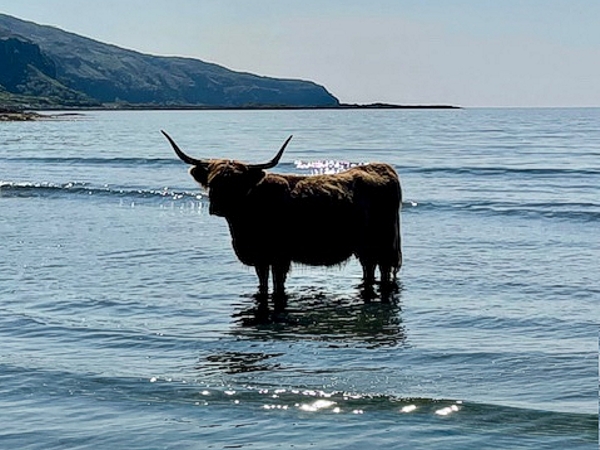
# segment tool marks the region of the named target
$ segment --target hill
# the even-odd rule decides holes
[[[189,58],[153,56],[103,43],[53,27],[40,25],[0,13],[0,105],[36,108],[55,107],[87,107],[113,105],[122,106],[167,107],[336,107],[340,102],[322,86],[310,81],[273,78],[233,71],[219,65]]]

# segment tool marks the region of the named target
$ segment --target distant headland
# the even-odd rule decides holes
[[[40,117],[20,111],[107,109],[111,110],[128,109],[258,110],[263,109],[388,109],[456,108],[448,105],[396,105],[381,103],[359,105],[342,103],[322,85],[305,80],[272,78],[243,72],[237,72],[218,65],[191,58],[154,56],[104,43],[53,27],[41,25],[0,13],[0,112],[2,120],[34,120]]]
[[[191,58],[155,56],[114,46],[58,29],[0,14],[0,106],[32,109],[88,108],[119,108],[202,107],[209,108],[268,107],[272,106],[291,107],[333,107],[339,105],[339,100],[324,87],[312,81],[266,77],[244,72],[237,72],[218,65]]]

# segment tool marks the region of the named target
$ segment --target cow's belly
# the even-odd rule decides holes
[[[314,266],[332,266],[340,264],[347,260],[353,255],[353,251],[348,249],[347,247],[335,246],[331,245],[327,247],[308,247],[294,253],[291,258],[293,262]]]
[[[355,250],[357,237],[353,224],[345,220],[334,220],[322,221],[318,217],[313,220],[298,220],[294,225],[294,232],[290,237],[290,253],[292,261],[308,265],[337,265],[351,257]]]

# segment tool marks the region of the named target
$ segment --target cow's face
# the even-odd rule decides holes
[[[225,217],[232,217],[244,207],[245,201],[247,196],[254,186],[265,176],[264,170],[252,168],[245,164],[236,161],[224,160],[209,160],[207,166],[195,166],[190,169],[190,173],[194,179],[208,191],[210,203],[209,213],[215,215]]]
[[[275,167],[279,161],[292,136],[286,140],[276,155],[271,161],[261,164],[246,164],[236,161],[220,159],[202,160],[193,158],[187,155],[182,151],[168,134],[163,131],[162,132],[170,143],[178,157],[185,162],[193,166],[190,170],[192,177],[209,192],[210,206],[210,213],[218,216],[231,217],[244,206],[244,201],[248,193],[265,175],[264,170]]]

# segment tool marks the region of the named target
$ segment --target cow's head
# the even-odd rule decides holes
[[[249,192],[265,175],[264,170],[269,169],[277,165],[292,136],[288,137],[274,158],[269,162],[261,164],[245,164],[238,161],[222,159],[196,159],[186,155],[166,132],[161,131],[170,143],[178,157],[186,163],[191,165],[190,174],[201,186],[208,190],[210,203],[209,214],[226,217],[230,216],[240,209],[245,197]]]

